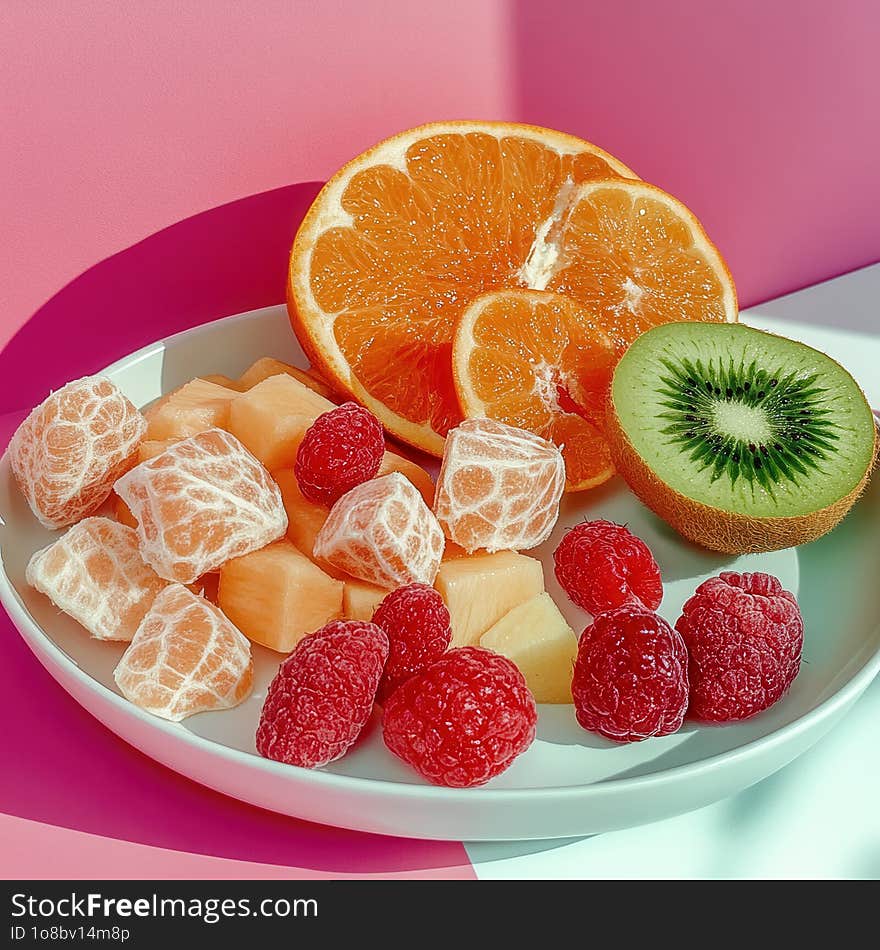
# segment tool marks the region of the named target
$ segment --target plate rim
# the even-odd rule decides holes
[[[454,805],[478,800],[499,803],[525,800],[584,797],[593,794],[614,794],[663,785],[748,760],[817,727],[856,699],[880,672],[880,644],[834,692],[809,711],[787,725],[735,747],[695,761],[648,774],[576,784],[509,788],[478,787],[461,789],[435,785],[349,775],[288,765],[229,746],[147,713],[90,675],[54,642],[28,612],[8,576],[0,548],[0,601],[24,642],[60,687],[71,693],[44,663],[41,650],[83,687],[112,705],[119,714],[180,742],[249,769],[267,773],[282,780],[296,778],[337,791],[366,791],[399,797],[441,800]],[[91,375],[108,375],[148,357],[174,343],[220,323],[242,322],[286,310],[285,304],[276,304],[207,321],[150,343],[114,361]],[[118,734],[94,713],[86,709],[105,729]],[[0,459],[0,466],[8,466],[8,446]],[[880,627],[880,617],[871,633],[876,637]],[[73,700],[85,708],[75,696]]]

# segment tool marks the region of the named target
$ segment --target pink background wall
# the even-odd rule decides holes
[[[880,64],[872,45],[880,20],[873,0],[705,3],[700,0],[617,0],[612,4],[526,0],[449,0],[443,3],[264,0],[259,5],[216,0],[70,0],[4,4],[4,54],[0,61],[0,213],[5,226],[0,343],[4,343],[44,300],[88,266],[176,220],[242,196],[293,182],[325,178],[345,158],[394,130],[441,117],[516,117],[578,133],[616,152],[640,173],[677,194],[693,207],[730,261],[745,305],[880,258],[877,94]]]

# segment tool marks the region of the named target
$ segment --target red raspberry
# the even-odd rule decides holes
[[[294,471],[301,492],[309,501],[330,506],[340,497],[358,485],[375,477],[379,471],[385,448],[383,429],[377,418],[369,411],[353,402],[347,402],[318,417],[306,432],[297,452]]]
[[[451,640],[451,620],[449,612],[440,595],[435,589],[425,584],[413,583],[398,589],[387,595],[373,614],[372,622],[385,630],[389,637],[390,649],[377,697],[378,703],[383,703],[400,684],[413,675],[420,672],[445,652]]]
[[[388,653],[388,637],[382,629],[371,623],[352,621],[333,621],[300,641],[290,655],[283,661],[269,687],[256,735],[256,745],[260,754],[271,759],[307,768],[320,767],[342,756],[359,737],[372,711],[376,691]]]
[[[537,716],[535,702],[518,668],[507,658],[480,647],[462,647],[449,651],[423,671],[404,682],[391,696],[385,705],[383,725],[385,743],[389,749],[433,783],[453,787],[469,787],[481,785],[506,770],[517,756],[527,749],[535,737]]]
[[[659,607],[663,594],[660,570],[648,546],[623,526],[602,519],[577,525],[567,533],[554,553],[556,579],[574,603],[595,616],[628,603],[643,605],[651,612]]]
[[[640,605],[628,604],[599,615],[581,636],[573,675],[572,690],[577,720],[583,728],[617,742],[630,742],[672,733],[679,729],[684,718],[688,700],[687,652],[682,637],[662,618]]]
[[[709,722],[731,722],[746,719],[770,707],[784,695],[799,672],[803,642],[803,621],[794,595],[784,589],[776,577],[761,573],[723,572],[701,584],[685,605],[675,627],[683,636],[689,652],[689,673],[691,689],[688,717]]]

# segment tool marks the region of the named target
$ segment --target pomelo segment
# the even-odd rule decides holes
[[[513,608],[539,594],[544,590],[543,568],[539,560],[510,551],[453,558],[442,562],[434,584],[450,612],[452,627],[451,647],[477,645],[482,635]]]
[[[178,584],[172,584],[158,595],[140,625],[114,672],[114,678],[122,694],[134,704],[159,717],[176,722],[199,712],[229,708],[242,702],[251,692],[253,681],[253,665],[249,642],[217,607]]]
[[[268,473],[234,436],[216,428],[176,443],[156,457],[137,466],[116,483],[116,490],[136,518],[142,555],[160,576],[186,585],[230,560],[248,553],[284,536],[288,526],[279,488]]]
[[[114,384],[102,377],[86,377],[70,383],[52,394],[26,418],[13,435],[7,451],[13,474],[32,511],[43,526],[50,529],[65,527],[96,511],[108,497],[116,480],[136,462],[134,455],[146,429],[145,418]]]
[[[877,428],[864,395],[850,375],[829,357],[803,344],[740,325],[681,323],[658,327],[639,337],[621,360],[614,374],[609,411],[609,435],[618,469],[641,500],[688,539],[711,549],[732,553],[773,550],[811,541],[835,526],[854,503],[867,481],[876,454]]]
[[[83,626],[97,639],[130,641],[157,594],[168,585],[142,560],[136,532],[131,528],[102,517],[86,518],[68,530],[60,539],[32,555],[26,570],[27,583],[50,598],[56,606]]]
[[[359,485],[341,497],[331,509],[328,518],[315,539],[314,554],[355,578],[391,589],[411,582],[432,583],[437,573],[444,547],[444,537],[437,520],[415,487],[401,473],[394,472]]]
[[[548,538],[558,518],[559,505],[565,486],[565,467],[561,453],[553,444],[531,433],[488,419],[467,419],[449,433],[437,486],[434,510],[447,537],[470,553],[480,549],[490,551],[533,548]]]
[[[289,541],[282,540],[245,556],[231,560],[221,567],[218,604],[226,615],[250,639],[280,653],[289,653],[303,636],[342,616],[343,584],[327,575]]]

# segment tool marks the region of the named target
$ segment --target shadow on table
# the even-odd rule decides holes
[[[322,184],[307,181],[251,196],[187,218],[94,265],[51,297],[14,336],[0,354],[0,377],[4,381],[1,413],[40,403],[50,389],[57,388],[74,377],[86,375],[149,343],[185,329],[228,315],[284,302],[288,254],[299,223]]]

